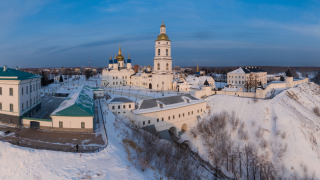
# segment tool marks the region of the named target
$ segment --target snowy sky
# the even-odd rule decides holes
[[[0,4],[0,66],[7,65],[11,67],[50,67],[87,66],[90,54],[92,66],[106,66],[111,53],[113,57],[120,43],[125,57],[130,53],[133,64],[148,65],[153,63],[154,51],[154,41],[159,33],[159,27],[163,18],[167,29],[167,33],[172,43],[172,49],[173,65],[188,66],[195,66],[197,62],[202,66],[232,66],[249,65],[260,66],[265,65],[288,66],[320,66],[320,1],[270,0],[261,1],[253,0],[236,1],[230,0],[215,0],[137,1],[108,0],[104,1],[56,0],[27,0],[2,0]]]

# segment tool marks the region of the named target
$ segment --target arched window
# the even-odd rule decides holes
[[[168,56],[168,49],[166,49],[166,56]]]
[[[158,55],[160,55],[160,49],[158,49]]]
[[[166,70],[169,70],[169,64],[167,62],[166,66]]]
[[[157,66],[157,70],[160,70],[160,63],[158,63]]]

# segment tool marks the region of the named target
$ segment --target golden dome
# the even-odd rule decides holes
[[[121,47],[119,47],[118,55],[116,57],[117,61],[124,61],[124,56],[123,56],[121,51]]]
[[[167,35],[165,34],[160,34],[159,36],[158,34],[157,41],[164,40],[169,41],[169,39]]]

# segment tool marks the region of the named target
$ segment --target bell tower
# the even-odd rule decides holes
[[[166,33],[166,25],[165,27],[163,20],[162,23],[160,27],[160,33],[158,36],[156,41],[155,42],[155,48],[154,67],[154,71],[157,72],[165,73],[166,72],[172,72],[172,67],[171,48],[171,42],[169,39],[169,38]]]

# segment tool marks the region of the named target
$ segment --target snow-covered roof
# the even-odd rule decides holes
[[[207,80],[208,81],[213,80],[214,79],[210,76],[200,76],[196,77],[198,76],[189,75],[189,76],[184,79],[189,82],[190,85],[198,85],[200,81],[202,84]]]
[[[243,69],[241,67],[233,71],[232,71],[228,73],[236,74],[245,73]]]
[[[185,95],[172,96],[168,97],[159,98],[144,100],[139,101],[139,105],[138,109],[134,110],[133,111],[134,114],[140,114],[153,112],[171,109],[178,108],[191,105],[201,103],[206,101],[199,99],[198,99],[193,96],[189,94],[185,94]],[[160,107],[160,103],[161,105],[163,107]]]
[[[94,116],[94,99],[93,90],[91,87],[87,86],[82,86],[75,89],[68,96],[60,105],[51,115],[52,116]]]
[[[126,103],[135,102],[127,98],[121,97],[116,97],[112,99],[109,103]]]

